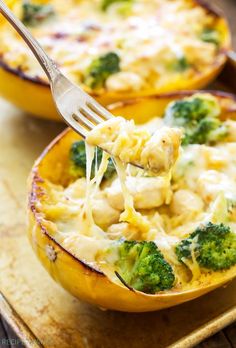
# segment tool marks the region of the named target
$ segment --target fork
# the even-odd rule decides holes
[[[86,138],[87,134],[97,125],[102,122],[114,117],[109,111],[102,106],[93,98],[85,92],[78,86],[74,84],[62,74],[54,61],[48,56],[39,43],[31,34],[25,26],[10,10],[2,0],[0,0],[0,11],[2,14],[10,23],[24,40],[40,64],[47,76],[49,81],[53,99],[59,113],[67,124],[84,138]]]

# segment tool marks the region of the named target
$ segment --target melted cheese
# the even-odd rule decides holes
[[[191,271],[192,275],[192,281],[194,281],[200,278],[201,274],[200,266],[199,265],[197,261],[196,254],[195,250],[197,246],[197,237],[195,237],[192,241],[190,249],[191,251],[191,260],[187,259],[183,259],[183,262],[188,266]]]
[[[133,202],[135,209],[151,209],[159,207],[165,204],[169,204],[172,198],[172,192],[170,180],[170,176],[151,177],[147,176],[133,176],[128,173],[127,174],[125,183],[128,190],[133,198]],[[121,187],[119,177],[118,179],[113,180],[110,186],[109,186],[104,189],[106,197],[110,205],[115,208],[122,210],[124,209],[124,199]]]
[[[134,205],[133,198],[126,186],[126,175],[125,168],[122,162],[116,159],[115,161],[117,172],[120,182],[124,199],[124,211],[120,216],[120,221],[128,222],[132,225],[136,227],[145,233],[150,229],[150,226],[146,218],[141,215],[140,213],[135,210]]]

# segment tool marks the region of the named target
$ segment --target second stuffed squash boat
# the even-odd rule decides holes
[[[198,297],[231,280],[236,274],[236,165],[234,160],[236,152],[236,122],[233,120],[236,114],[236,101],[232,95],[217,93],[204,93],[186,92],[179,94],[136,100],[118,104],[111,108],[114,114],[136,119],[153,133],[156,129],[160,133],[168,127],[180,128],[183,133],[182,144],[178,159],[171,171],[166,175],[158,176],[129,165],[126,169],[125,184],[134,204],[134,209],[124,215],[124,198],[121,185],[113,162],[104,157],[98,148],[95,153],[95,160],[88,162],[89,152],[83,141],[72,130],[66,130],[48,147],[34,165],[29,181],[29,236],[34,250],[44,266],[55,280],[77,297],[104,308],[137,312],[155,310],[172,306]],[[94,185],[87,178],[89,163],[91,164],[91,179],[102,173],[102,181]],[[160,145],[166,148],[169,138],[163,137]],[[130,139],[122,137],[121,145],[127,145]],[[87,222],[92,220],[92,230]],[[168,150],[171,157],[174,153]]]
[[[226,60],[227,52],[230,48],[230,34],[227,22],[224,17],[197,0],[129,0],[125,1],[115,0],[46,0],[21,1],[17,0],[7,0],[10,6],[29,29],[52,59],[56,61],[64,74],[77,84],[81,84],[85,90],[104,104],[131,98],[178,90],[200,88],[208,84],[218,74]],[[16,33],[0,18],[1,38],[0,56],[0,94],[31,114],[57,119],[58,116],[52,101],[48,82],[40,67]]]

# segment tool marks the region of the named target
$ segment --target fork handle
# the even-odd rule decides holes
[[[39,41],[35,40],[29,31],[21,21],[17,18],[16,17],[2,0],[0,0],[0,11],[5,18],[6,18],[19,34],[23,39],[31,50],[45,72],[50,82],[53,81],[60,72],[57,67],[54,61],[50,59],[41,46],[38,42]]]

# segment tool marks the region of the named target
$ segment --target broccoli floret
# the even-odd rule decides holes
[[[28,2],[24,2],[22,6],[23,13],[22,14],[22,19],[23,23],[29,26],[35,26],[43,22],[55,14],[53,7],[50,5],[45,5],[33,4]]]
[[[93,89],[96,89],[104,87],[105,82],[109,76],[120,71],[120,60],[119,56],[115,53],[114,52],[110,52],[93,60],[89,67],[86,75],[84,79],[84,83],[88,86]]]
[[[165,259],[154,242],[148,241],[137,242],[135,241],[122,241],[118,247],[119,260],[115,263],[116,269],[116,273],[120,280],[127,286],[142,292],[153,294],[159,291],[166,290],[172,288],[175,279],[173,271],[171,266]]]
[[[194,252],[197,261],[200,267],[216,271],[228,269],[232,266],[236,264],[236,234],[231,231],[229,227],[223,224],[214,224],[210,222],[205,225],[198,227],[188,238],[183,240],[177,245],[176,250],[177,257],[180,262],[184,262],[184,259],[191,259],[192,255],[191,251]]]
[[[218,102],[215,97],[208,94],[195,94],[195,95],[175,101],[169,104],[166,109],[165,114],[165,121],[169,123],[175,123],[180,126],[184,126],[187,122],[191,122],[194,120],[198,121],[207,116],[211,118],[218,117],[220,114],[220,107]]]
[[[196,94],[194,96],[175,101],[169,104],[166,109],[164,117],[164,122],[171,126],[184,127],[184,136],[182,142],[183,145],[194,144],[208,144],[214,143],[223,139],[227,136],[228,131],[227,127],[219,118],[221,111],[220,106],[216,98],[207,94]]]
[[[220,43],[220,33],[216,29],[210,28],[204,28],[200,35],[200,39],[205,42],[212,43],[216,45],[217,47]]]
[[[182,142],[183,145],[194,144],[200,144],[215,143],[225,138],[228,132],[227,128],[219,119],[209,118],[205,118],[201,120],[200,120],[193,131],[186,131],[185,134],[184,138]]]
[[[70,151],[70,165],[69,170],[70,174],[74,177],[85,177],[86,175],[86,157],[85,142],[83,141],[77,141],[72,144]],[[103,152],[100,148],[96,148],[95,153],[95,158],[93,159],[91,171],[91,178],[93,178],[95,174],[95,169],[96,163],[98,167],[99,166],[101,162],[102,158],[102,154]],[[107,179],[111,178],[115,172],[115,168],[113,163],[111,159],[109,159],[107,169],[105,173],[104,174],[104,178]]]
[[[190,65],[187,60],[184,56],[180,58],[175,61],[172,66],[172,69],[177,72],[182,72],[189,68],[190,66]]]
[[[101,7],[103,11],[106,11],[112,4],[117,3],[132,3],[133,0],[102,0],[102,2]]]

